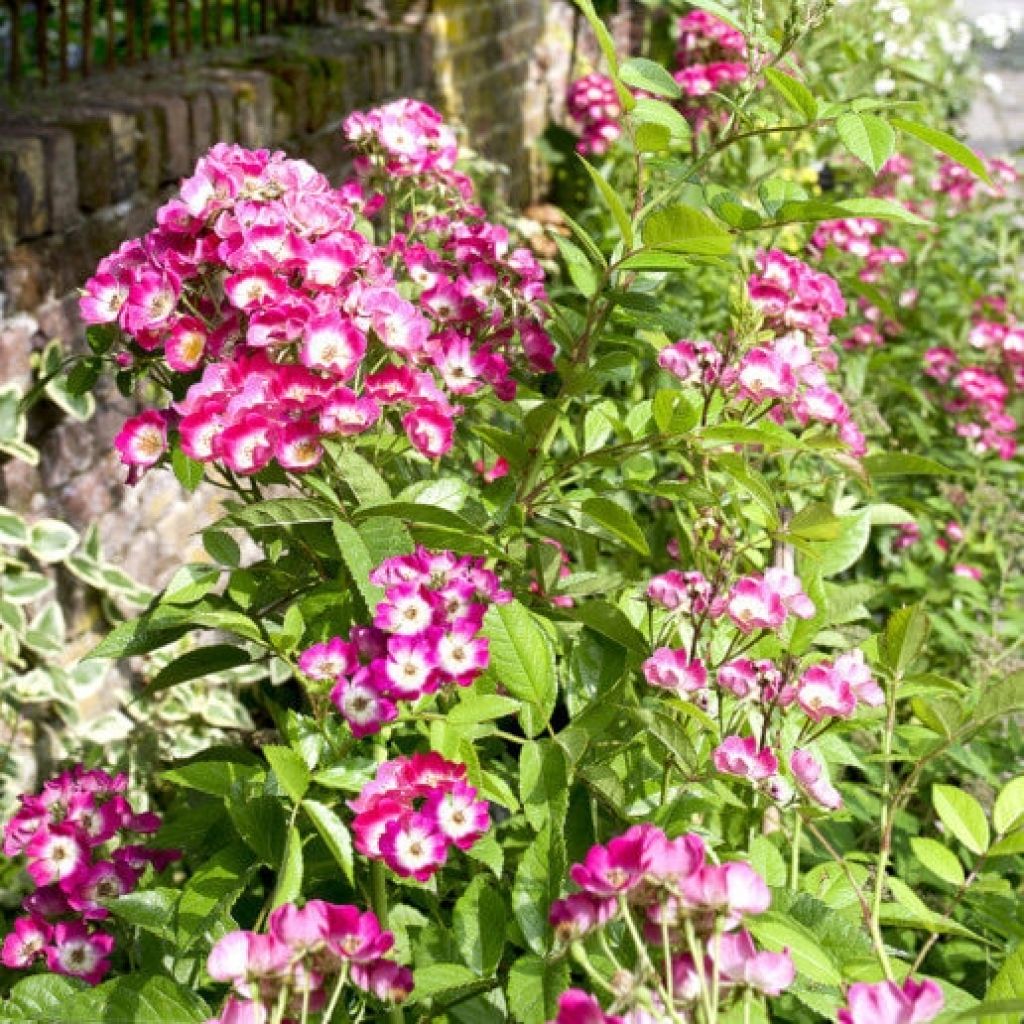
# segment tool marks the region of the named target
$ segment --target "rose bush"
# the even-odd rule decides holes
[[[605,62],[572,86],[569,109],[579,121],[579,181],[547,267],[477,203],[452,131],[428,105],[405,99],[346,121],[356,176],[338,187],[287,155],[216,145],[158,214],[155,228],[104,260],[82,294],[93,354],[75,378],[84,390],[106,369],[152,404],[125,425],[115,443],[133,481],[169,467],[188,488],[203,480],[224,490],[224,516],[202,530],[208,561],[185,566],[141,616],[117,626],[92,657],[138,657],[196,635],[205,643],[165,662],[152,691],[207,684],[227,669],[254,669],[246,701],[255,727],[242,744],[221,742],[146,779],[151,810],[127,802],[125,777],[79,766],[27,796],[5,830],[5,850],[28,870],[22,908],[10,923],[1,959],[13,971],[5,1018],[242,1024],[356,1020],[725,1022],[833,1020],[845,1024],[1017,1019],[1024,979],[1017,898],[1024,846],[1024,789],[1012,717],[1024,708],[1020,661],[1018,391],[1022,382],[1010,163],[985,162],[946,131],[913,73],[871,35],[836,54],[848,28],[825,0],[762,6],[682,5],[673,36],[651,36],[649,56],[620,56],[589,0],[578,0]],[[850,18],[879,17],[855,3]]]

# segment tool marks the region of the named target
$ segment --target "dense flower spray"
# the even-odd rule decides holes
[[[746,862],[711,863],[701,838],[692,832],[670,840],[660,828],[640,824],[606,843],[593,846],[582,862],[572,866],[570,874],[580,891],[555,902],[549,911],[557,942],[569,947],[585,971],[602,987],[609,987],[585,954],[586,940],[600,931],[625,924],[637,947],[637,965],[628,971],[620,967],[610,985],[617,995],[607,1015],[595,998],[579,990],[569,990],[560,1000],[557,1023],[620,1021],[635,1023],[666,1018],[668,1011],[686,1016],[699,1004],[709,1020],[747,990],[774,997],[790,986],[796,974],[788,952],[759,951],[743,921],[766,911],[772,899],[764,881]]]
[[[48,781],[38,795],[21,795],[21,807],[4,828],[4,853],[8,856],[24,855],[27,871],[36,888],[22,902],[26,916],[18,918],[4,940],[0,960],[8,968],[25,969],[41,958],[52,972],[81,978],[94,985],[108,973],[116,939],[103,925],[111,914],[103,903],[135,890],[147,866],[161,871],[180,855],[175,851],[152,849],[138,843],[140,837],[157,832],[162,820],[152,812],[135,812],[125,795],[128,781],[124,774],[112,776],[101,770],[88,770],[79,765]]]
[[[172,443],[190,458],[243,476],[257,473],[273,462],[291,473],[311,470],[323,459],[323,440],[360,434],[386,419],[424,456],[435,459],[449,451],[462,402],[487,390],[504,400],[516,393],[512,369],[523,353],[534,368],[550,369],[553,347],[545,329],[543,272],[528,249],[513,248],[507,229],[489,222],[472,200],[472,183],[455,169],[458,152],[453,135],[434,110],[422,103],[404,100],[347,119],[346,134],[358,151],[357,169],[364,177],[336,188],[305,162],[271,152],[218,143],[201,161],[175,197],[157,212],[157,227],[101,261],[79,304],[86,323],[116,325],[127,342],[124,363],[150,375],[178,396],[169,409],[148,411],[126,423],[115,444],[133,479],[159,461]],[[388,240],[377,244],[369,220],[386,208],[400,229]]]
[[[298,658],[299,669],[312,680],[333,683],[329,696],[357,738],[372,734],[397,717],[399,702],[412,703],[447,686],[469,686],[489,664],[488,640],[480,634],[487,606],[512,600],[494,573],[484,568],[483,560],[419,548],[411,555],[389,558],[372,572],[369,581],[384,588],[384,598],[376,607],[372,625],[353,627],[347,639],[335,637],[306,649]]]
[[[268,917],[266,934],[238,930],[227,933],[216,942],[208,957],[207,971],[215,981],[230,983],[232,992],[218,1021],[222,1024],[266,1024],[274,1010],[282,1005],[289,1019],[303,1017],[307,1011],[322,1012],[328,1021],[347,987],[391,1005],[402,1003],[413,989],[412,972],[385,956],[394,944],[394,934],[382,929],[375,915],[351,905],[338,905],[310,899],[301,908],[290,902],[275,908]]]
[[[466,781],[466,765],[450,762],[432,752],[388,761],[379,766],[375,779],[364,786],[358,797],[348,805],[357,813],[352,825],[357,850],[365,856],[384,861],[396,874],[423,882],[432,877],[445,862],[451,847],[468,850],[485,834],[490,825],[488,805]]]
[[[790,416],[803,427],[813,423],[835,430],[838,440],[857,458],[866,454],[866,441],[843,397],[827,384],[827,375],[838,367],[831,330],[833,322],[846,314],[846,304],[835,279],[778,250],[758,253],[758,271],[748,279],[749,297],[775,338],[738,353],[728,338],[716,345],[706,341],[681,340],[662,349],[658,358],[661,367],[686,383],[699,386],[707,402],[717,390],[746,404],[752,418],[764,416],[782,424]]]
[[[783,568],[768,568],[763,574],[742,576],[729,585],[724,578],[713,582],[698,571],[671,570],[650,580],[646,593],[652,604],[669,612],[664,631],[688,638],[684,647],[659,646],[641,668],[648,683],[707,709],[719,709],[725,735],[711,755],[716,771],[748,780],[773,801],[786,806],[799,795],[821,809],[834,810],[842,806],[842,799],[829,780],[823,764],[807,745],[834,721],[851,718],[861,706],[878,707],[885,697],[859,649],[817,662],[797,672],[789,661],[781,664],[736,653],[785,628],[787,621],[812,618],[817,610],[796,576]],[[786,759],[780,749],[783,721],[794,714],[803,720]],[[783,764],[788,764],[789,779],[783,773]]]

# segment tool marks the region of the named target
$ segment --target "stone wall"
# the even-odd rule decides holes
[[[549,17],[565,19],[565,0],[434,0],[430,9],[414,3],[402,23],[373,28],[349,26],[321,27],[176,65],[96,77],[85,86],[50,93],[0,116],[0,381],[30,381],[32,355],[54,336],[79,349],[83,332],[77,316],[76,290],[104,255],[149,227],[155,210],[214,140],[279,148],[305,158],[337,181],[346,171],[339,121],[350,111],[405,94],[431,99],[466,126],[466,142],[509,170],[503,187],[511,203],[526,203],[538,174],[529,157],[530,143],[542,131],[550,100],[564,85],[545,86],[545,62],[534,57]],[[128,488],[110,442],[131,407],[109,386],[97,395],[98,414],[87,424],[69,422],[44,402],[31,416],[29,440],[42,450],[39,468],[0,459],[0,503],[30,514],[56,516],[81,529],[96,520],[107,556],[142,582],[159,585],[184,558],[200,555],[193,533],[216,514],[216,498],[203,489],[187,497],[168,473],[149,474],[141,487]]]

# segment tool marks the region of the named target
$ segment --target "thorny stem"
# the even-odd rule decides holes
[[[861,909],[863,919],[868,930],[876,954],[887,980],[894,980],[890,959],[884,943],[879,924],[865,895],[845,860],[831,844],[814,822],[798,811],[806,828],[826,851],[843,872],[855,894]]]
[[[951,917],[957,907],[963,899],[970,887],[979,876],[984,867],[989,855],[988,849],[980,855],[971,871],[957,889],[941,919],[936,925],[916,957],[910,969],[911,976],[919,971],[928,954],[939,938],[941,933],[941,928]],[[997,835],[995,842],[1000,839],[1002,835]]]
[[[893,797],[893,780],[891,758],[896,721],[897,704],[896,693],[899,677],[895,677],[886,689],[887,707],[886,724],[883,736],[883,754],[884,776],[881,806],[881,833],[871,912],[870,928],[875,932],[879,932],[879,921],[882,901],[884,893],[888,862],[891,849],[893,824],[895,819],[895,809]]]

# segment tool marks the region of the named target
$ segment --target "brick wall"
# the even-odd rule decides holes
[[[526,202],[537,175],[529,151],[565,81],[546,86],[546,69],[564,48],[561,35],[539,46],[546,25],[565,22],[566,0],[444,0],[389,2],[380,13],[405,15],[383,28],[324,28],[251,44],[243,54],[223,54],[163,72],[139,70],[98,78],[69,92],[56,91],[13,112],[0,112],[0,380],[30,381],[32,354],[54,336],[81,346],[76,291],[101,257],[149,227],[155,210],[214,140],[277,147],[307,159],[335,180],[347,170],[338,125],[348,112],[404,94],[430,98],[467,127],[466,142],[510,170],[503,189],[511,203]],[[142,487],[127,488],[110,442],[131,407],[108,386],[97,397],[97,415],[87,424],[70,423],[45,404],[32,415],[29,440],[42,450],[39,468],[0,459],[0,503],[30,514],[57,516],[80,528],[96,520],[107,556],[143,582],[159,585],[182,559],[200,555],[192,533],[215,515],[216,497],[203,489],[187,497],[168,473],[149,474]]]

